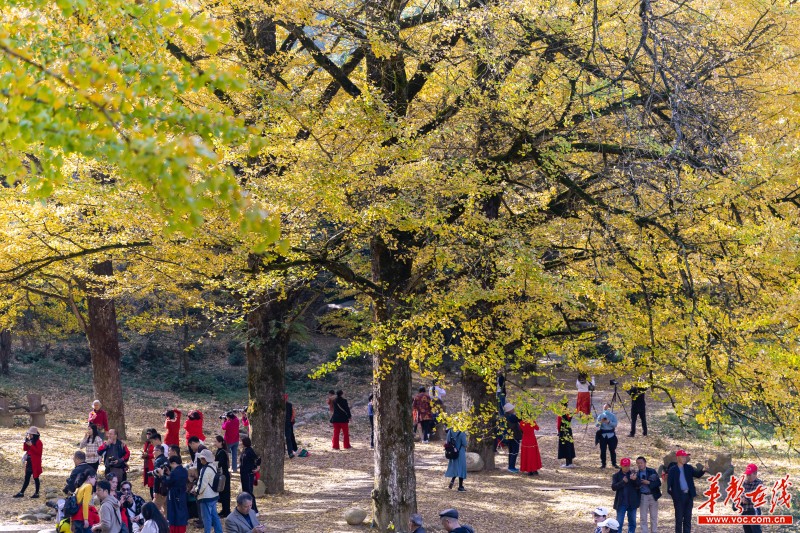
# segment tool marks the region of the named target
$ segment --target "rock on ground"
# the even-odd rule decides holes
[[[349,525],[359,525],[363,523],[368,513],[362,509],[358,508],[350,508],[344,513],[344,517],[346,521]]]
[[[472,452],[467,452],[466,454],[467,472],[475,472],[482,471],[485,465],[483,460],[479,454]]]

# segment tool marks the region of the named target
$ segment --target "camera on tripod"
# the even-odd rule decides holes
[[[609,383],[613,386],[617,386],[618,385],[618,381],[615,379],[611,379]]]

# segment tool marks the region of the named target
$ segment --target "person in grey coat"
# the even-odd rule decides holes
[[[465,433],[451,428],[447,431],[446,442],[450,442],[452,439],[459,454],[457,458],[448,460],[448,466],[444,476],[451,478],[448,488],[452,489],[456,478],[458,478],[459,482],[458,491],[465,492],[466,490],[463,485],[463,481],[467,476],[466,453],[467,443],[467,437]]]
[[[253,498],[249,493],[243,492],[238,495],[236,499],[236,508],[225,518],[224,525],[224,533],[264,533],[265,527],[259,523],[256,512],[252,510]]]

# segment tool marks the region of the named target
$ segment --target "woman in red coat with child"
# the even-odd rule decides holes
[[[535,430],[539,430],[539,427],[534,420],[532,424],[522,419],[520,426],[522,430],[521,451],[520,471],[529,473],[527,475],[538,475],[538,471],[542,468],[542,463],[537,439],[535,435]]]

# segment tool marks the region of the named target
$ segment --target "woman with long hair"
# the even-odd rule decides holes
[[[349,422],[352,417],[348,402],[343,396],[343,390],[338,390],[333,401],[333,411],[330,421],[333,425],[333,431],[332,448],[338,450],[339,448],[339,435],[343,432],[343,449],[351,449],[349,437]]]
[[[253,510],[258,512],[255,496],[253,492],[253,488],[255,484],[255,475],[260,464],[261,460],[252,448],[252,443],[250,437],[244,437],[241,439],[242,447],[242,452],[240,455],[240,474],[242,491],[250,494],[253,498]]]
[[[156,505],[152,502],[146,502],[142,508],[141,515],[145,521],[140,533],[169,533],[169,526],[167,521]]]
[[[73,533],[86,533],[90,532],[89,514],[93,491],[96,483],[97,473],[88,469],[76,482],[77,490],[75,495],[78,505],[78,511],[70,517]]]
[[[96,425],[92,423],[87,425],[87,430],[82,440],[79,445],[80,449],[85,449],[86,459],[86,463],[88,464],[97,472],[100,462],[100,457],[98,453],[99,446],[103,443],[103,439],[100,437],[98,429]]]
[[[228,454],[228,449],[226,441],[224,437],[220,435],[216,435],[215,440],[216,444],[215,459],[219,469],[224,475],[226,480],[224,489],[219,494],[219,498],[222,508],[220,514],[223,518],[230,514],[231,492],[230,483],[231,479],[230,468],[230,460]]]

